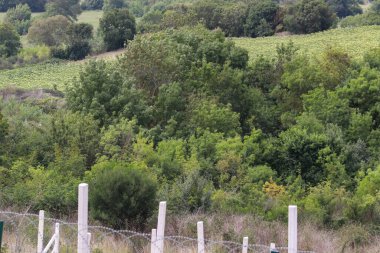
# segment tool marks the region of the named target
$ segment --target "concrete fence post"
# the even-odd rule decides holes
[[[157,249],[157,231],[156,229],[152,229],[151,238],[151,253],[156,253]]]
[[[248,253],[248,237],[244,237],[243,240],[243,242],[242,253]]]
[[[55,226],[55,232],[54,236],[55,238],[54,247],[52,252],[55,253],[59,253],[59,249],[60,235],[60,227],[59,223],[56,223]]]
[[[203,222],[201,221],[200,220],[197,224],[197,229],[198,245],[198,253],[205,253],[205,248],[204,233]]]
[[[88,236],[88,184],[84,183],[80,183],[78,189],[78,233],[77,242],[78,240],[77,249],[77,253],[89,253]]]
[[[157,247],[156,252],[161,253],[165,252],[164,251],[164,236],[165,228],[166,210],[166,201],[162,201],[159,205],[158,221],[157,228],[157,239],[156,237],[157,244],[156,242]]]
[[[291,205],[288,210],[288,253],[297,253],[298,248],[297,247],[297,206]]]
[[[39,214],[38,232],[37,249],[37,253],[42,253],[43,249],[43,245],[44,231],[44,211],[40,209]]]

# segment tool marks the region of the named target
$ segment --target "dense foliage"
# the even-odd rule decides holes
[[[197,26],[138,36],[128,44],[126,52],[116,62],[92,61],[85,66],[78,77],[67,88],[65,106],[58,98],[22,103],[9,99],[1,101],[0,138],[7,148],[0,148],[1,198],[3,206],[29,206],[34,210],[41,208],[66,214],[76,206],[75,189],[79,181],[90,182],[90,190],[92,217],[104,223],[118,228],[139,226],[151,216],[151,206],[164,199],[168,201],[170,213],[198,212],[249,213],[263,216],[267,219],[285,219],[288,204],[297,204],[303,216],[317,224],[338,227],[353,221],[367,223],[379,222],[380,201],[377,191],[379,172],[379,99],[380,75],[379,48],[371,50],[361,59],[353,60],[343,50],[328,48],[322,55],[307,55],[299,52],[292,43],[279,45],[273,58],[262,56],[249,60],[247,51],[237,47],[218,30],[210,31],[201,26]],[[85,35],[90,31],[85,27],[78,27],[77,33]]]
[[[81,13],[80,4],[79,0],[47,0],[46,7],[46,12],[47,16],[51,16],[62,15],[72,20],[77,20],[77,16]]]
[[[285,26],[290,32],[297,33],[311,33],[326,30],[330,28],[333,24],[335,19],[335,15],[328,5],[322,0],[300,0],[295,6],[291,7],[289,13],[284,20]]]
[[[44,44],[48,46],[58,46],[65,43],[67,40],[67,32],[71,23],[69,19],[62,15],[56,15],[58,16],[49,17],[45,19],[38,19],[33,22],[29,30],[28,35],[28,39],[31,43],[40,44]]]
[[[102,0],[83,0],[85,1],[81,1],[81,9],[86,10],[101,10],[103,7],[104,1]]]
[[[126,44],[127,40],[132,40],[136,32],[136,27],[135,20],[134,16],[130,13],[128,9],[112,9],[108,11],[105,11],[102,17],[99,22],[99,31],[102,38],[105,44],[107,50],[109,51],[121,48]]]
[[[352,27],[370,25],[380,25],[380,0],[376,0],[372,2],[371,6],[368,11],[360,15],[351,16],[347,17],[340,22],[341,26],[344,27]]]
[[[153,4],[148,1],[144,9],[144,14],[139,25],[139,30],[142,32],[156,31],[168,28],[177,28],[184,25],[195,25],[198,23],[202,23],[209,29],[221,28],[227,36],[239,36],[255,37],[270,36],[277,32],[281,32],[285,30],[296,33],[310,33],[328,29],[337,21],[337,17],[341,18],[354,15],[362,12],[358,0],[319,0],[307,1],[303,0],[287,1],[265,0],[251,0],[209,1],[189,0],[184,3],[179,1],[166,1],[162,0]]]
[[[3,57],[8,57],[17,54],[19,50],[21,47],[20,37],[17,32],[18,31],[15,31],[14,27],[7,23],[3,24],[0,23],[0,58]]]
[[[3,12],[7,11],[8,9],[13,8],[18,5],[21,4],[27,4],[33,12],[41,12],[45,10],[45,5],[47,1],[48,0],[1,0],[0,3],[0,11]]]
[[[14,8],[9,8],[4,19],[4,22],[13,25],[17,31],[20,35],[25,35],[28,31],[31,21],[31,11],[28,5],[24,4],[26,5],[18,5]]]

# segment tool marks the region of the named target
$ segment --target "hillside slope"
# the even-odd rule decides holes
[[[287,43],[291,41],[300,48],[300,50],[308,54],[317,54],[323,51],[326,47],[331,46],[341,48],[355,58],[361,57],[364,53],[370,49],[380,45],[380,26],[365,26],[367,27],[345,28],[334,29],[322,32],[306,35],[277,36],[258,38],[234,38],[233,41],[239,46],[248,50],[251,61],[261,55],[269,57],[275,56],[276,52],[276,46],[282,43]]]

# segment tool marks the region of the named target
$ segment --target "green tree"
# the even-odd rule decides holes
[[[343,18],[344,17],[358,14],[362,13],[362,10],[358,3],[361,1],[355,0],[326,0],[326,2],[335,12],[339,18]]]
[[[68,35],[67,33],[71,23],[65,16],[59,15],[60,16],[55,16],[44,19],[40,19],[33,22],[29,30],[28,35],[28,39],[31,43],[38,44],[44,44],[48,46],[59,46],[67,43],[68,39]]]
[[[48,0],[23,0],[23,2],[27,3],[31,9],[33,13],[34,12],[41,12],[45,11],[45,5],[47,1]]]
[[[322,0],[300,0],[294,5],[296,6],[291,7],[284,20],[284,23],[287,30],[294,33],[312,33],[329,29],[333,24],[336,18],[334,13],[328,5]]]
[[[96,219],[102,222],[117,229],[130,228],[139,228],[144,227],[144,223],[151,215],[155,204],[156,190],[156,182],[148,173],[144,173],[142,169],[129,164],[113,162],[102,162],[94,166],[88,176],[91,190],[90,197],[91,215]]]
[[[125,0],[104,0],[103,10],[106,11],[108,11],[114,9],[118,9],[125,8],[126,6]]]
[[[11,25],[7,24],[0,24],[0,57],[8,57],[17,54],[21,47],[20,37],[18,34]]]
[[[146,103],[146,98],[144,94],[135,88],[129,80],[124,80],[120,73],[115,65],[108,65],[103,61],[92,61],[85,66],[84,71],[81,71],[78,79],[74,80],[72,85],[68,87],[67,94],[68,105],[72,110],[92,114],[95,119],[98,120],[101,126],[109,124],[121,117],[130,118],[136,117],[140,124],[144,125],[149,123],[151,119],[151,111],[149,107]]]
[[[80,4],[79,0],[48,0],[45,9],[46,7],[46,13],[48,16],[52,16],[61,15],[66,17],[73,21],[77,20],[77,16],[81,13]]]
[[[30,25],[31,23],[31,10],[28,5],[24,4],[23,5],[19,4],[14,8],[8,9],[8,10],[4,19],[4,22],[9,23],[14,26],[17,31],[20,35],[23,35],[27,33]]]
[[[68,59],[73,60],[80,60],[85,58],[90,52],[91,51],[90,40],[93,36],[93,27],[91,24],[81,23],[77,23],[71,25],[68,30],[68,41],[69,41],[66,49],[67,53]]]
[[[81,2],[81,8],[84,10],[101,10],[103,8],[104,2],[103,0],[85,0]]]
[[[233,136],[241,132],[239,118],[239,114],[232,111],[230,106],[218,105],[217,101],[216,101],[209,98],[205,99],[195,99],[191,104],[189,109],[190,117],[189,121],[187,121],[187,126],[190,128],[191,132],[195,132],[198,130],[202,131],[207,129],[211,132],[217,132],[225,134],[227,136]]]
[[[118,49],[124,47],[128,40],[132,40],[136,32],[136,28],[135,19],[133,15],[126,9],[113,9],[105,12],[99,22],[99,31],[102,37],[108,51]]]
[[[277,12],[279,8],[278,4],[272,0],[265,0],[263,1],[258,1],[252,4],[249,9],[245,25],[244,24],[245,35],[251,37],[255,37],[268,36],[273,35],[275,26],[275,19]]]

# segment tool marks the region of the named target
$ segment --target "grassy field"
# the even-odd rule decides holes
[[[82,22],[91,24],[94,28],[94,31],[96,31],[99,25],[99,20],[101,17],[103,12],[101,11],[83,11],[78,17],[78,21],[76,22]],[[0,21],[1,23],[4,19],[6,13],[4,12],[0,12]],[[32,18],[44,14],[42,13],[32,13]]]
[[[99,20],[101,17],[103,13],[102,11],[85,11],[81,13],[81,14],[78,18],[78,22],[91,24],[94,28],[94,32],[96,32],[99,25]]]
[[[58,90],[65,91],[65,85],[73,79],[71,78],[78,76],[82,64],[78,62],[61,62],[59,63],[51,63],[32,65],[25,67],[9,70],[0,70],[0,88],[9,87],[18,87],[30,89],[35,88],[52,88],[56,87]]]
[[[276,54],[276,46],[282,43],[287,43],[291,41],[300,48],[300,50],[308,54],[320,54],[326,47],[331,46],[340,48],[348,52],[353,58],[359,58],[367,51],[372,48],[380,46],[380,26],[370,26],[368,27],[347,28],[341,29],[335,29],[313,34],[305,35],[279,36],[259,38],[251,39],[253,38],[234,38],[233,41],[239,46],[247,49],[251,60],[255,59],[261,55],[269,57],[274,57]]]

